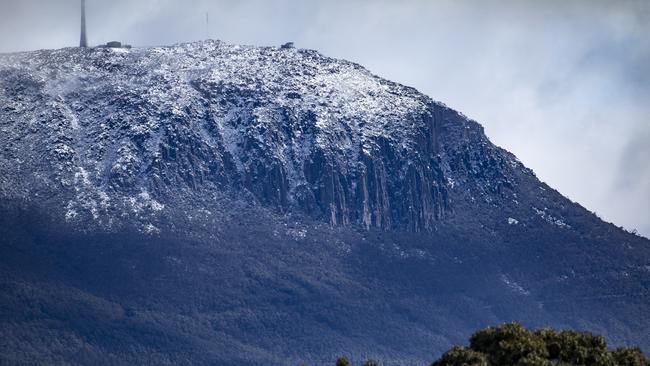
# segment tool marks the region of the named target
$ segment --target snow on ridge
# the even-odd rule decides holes
[[[533,211],[545,221],[549,223],[550,224],[555,225],[561,228],[571,229],[571,225],[567,224],[564,220],[556,217],[548,213],[546,208],[542,210],[537,208],[538,207],[532,207]]]
[[[508,275],[502,274],[500,278],[503,283],[513,291],[521,295],[526,296],[530,295],[530,291],[526,289],[520,284],[512,279]]]

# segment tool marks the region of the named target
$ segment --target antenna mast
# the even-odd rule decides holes
[[[85,0],[81,0],[81,32],[80,43],[80,47],[84,48],[88,47],[87,35],[86,30],[86,10],[85,12],[86,6],[86,2]]]
[[[206,40],[210,39],[209,32],[209,12],[206,12]]]

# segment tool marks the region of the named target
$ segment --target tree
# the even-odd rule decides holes
[[[569,330],[565,331],[557,332],[547,329],[536,331],[535,336],[542,340],[549,351],[549,358],[555,360],[560,360],[561,362],[576,365],[588,365],[599,366],[613,365],[614,363],[612,354],[607,349],[607,345],[603,337],[587,333],[583,333]]]
[[[618,366],[650,366],[650,361],[643,354],[639,348],[618,348],[612,351],[612,356],[614,360]]]
[[[491,365],[512,365],[516,364],[520,361],[525,362],[535,359],[548,359],[548,352],[544,341],[517,323],[510,323],[494,328],[489,328],[475,333],[470,339],[470,348],[475,351],[486,355]]]
[[[488,366],[487,357],[483,354],[464,347],[454,347],[443,355],[441,359],[433,363],[431,366]]]
[[[610,352],[603,337],[584,332],[568,331],[557,332],[550,329],[541,329],[533,332],[516,323],[510,323],[493,328],[489,328],[476,332],[471,336],[469,347],[455,347],[446,352],[438,361],[434,362],[432,366],[548,366],[556,365],[569,366],[650,366],[650,362],[638,348],[620,348]]]

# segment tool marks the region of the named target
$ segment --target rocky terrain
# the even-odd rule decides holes
[[[607,223],[543,183],[512,154],[492,144],[476,122],[413,89],[377,77],[359,65],[303,49],[242,46],[212,41],[164,47],[136,49],[67,49],[0,55],[0,200],[2,204],[0,330],[8,342],[0,347],[0,358],[15,363],[46,360],[53,364],[75,363],[76,357],[85,357],[81,363],[141,363],[144,357],[157,364],[319,363],[346,352],[354,357],[374,356],[390,364],[428,362],[481,326],[517,319],[532,326],[569,326],[605,334],[612,345],[638,345],[649,351],[650,307],[650,241]]]

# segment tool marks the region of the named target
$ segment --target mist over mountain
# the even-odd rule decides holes
[[[647,332],[650,327],[650,241],[607,223],[542,182],[513,155],[489,142],[480,124],[412,89],[375,76],[359,65],[304,49],[231,45],[216,40],[158,48],[49,50],[0,55],[0,215],[1,330],[7,342],[0,345],[0,354],[8,363],[183,364],[253,364],[322,363],[344,353],[360,360],[370,356],[387,364],[427,363],[480,327],[516,319],[532,326],[570,327],[604,334],[610,344],[649,347]]]

